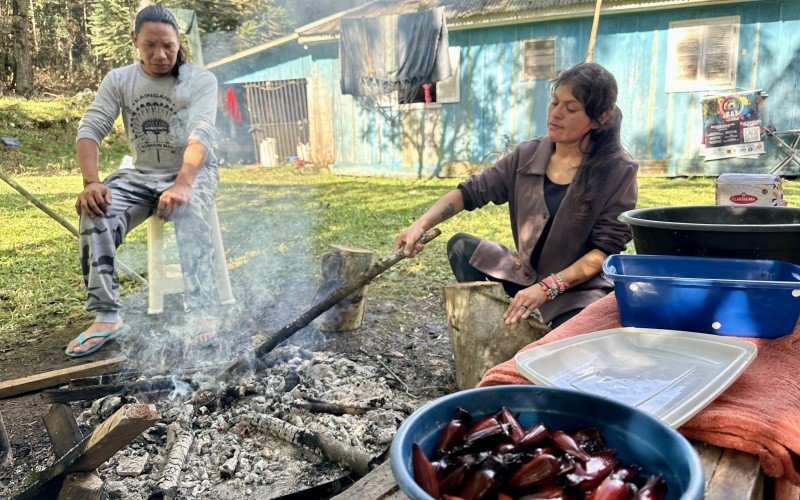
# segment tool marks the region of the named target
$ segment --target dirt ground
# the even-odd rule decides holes
[[[419,405],[455,390],[454,365],[441,294],[429,293],[425,295],[390,298],[368,297],[364,326],[356,331],[341,333],[319,332],[312,324],[287,341],[337,353],[379,356],[386,365],[386,379],[393,378],[389,370],[401,380],[393,384],[396,391],[410,394]],[[30,332],[23,354],[19,349],[0,350],[0,380],[6,380],[124,354],[128,356],[132,363],[152,367],[154,357],[136,356],[144,344],[162,329],[179,320],[180,295],[172,296],[166,305],[170,313],[155,317],[146,315],[145,294],[139,292],[126,297],[126,322],[138,325],[130,337],[140,335],[143,339],[114,343],[89,358],[78,360],[67,359],[63,353],[65,346],[85,324],[79,323],[65,325],[62,330],[51,332]],[[14,457],[13,467],[0,469],[0,498],[12,494],[27,480],[35,466],[52,461],[52,452],[42,419],[50,407],[34,394],[0,401],[0,411],[10,438]],[[295,318],[308,307],[315,283],[297,282],[276,289],[273,298],[246,296],[228,311],[226,330],[240,333],[244,331],[255,333],[274,330]],[[73,413],[81,411],[73,404]],[[244,492],[239,492],[239,498],[245,498]],[[235,273],[232,278],[236,293]]]

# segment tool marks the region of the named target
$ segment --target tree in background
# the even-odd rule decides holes
[[[133,53],[129,35],[134,11],[154,0],[0,0],[0,90],[14,90],[21,94],[33,90],[51,93],[66,93],[96,86],[101,76],[114,66],[131,63]],[[292,32],[296,28],[340,11],[364,4],[366,0],[160,0],[167,7],[192,9],[197,13],[207,63]]]
[[[32,51],[30,36],[30,20],[28,10],[28,0],[12,0],[12,27],[15,34],[13,56],[14,54],[14,69],[13,74],[12,87],[16,93],[24,96],[28,96],[33,92],[34,82],[34,75],[31,55]]]
[[[133,18],[138,4],[137,0],[97,0],[92,3],[92,10],[88,20],[89,37],[94,53],[111,66],[119,66],[128,64],[132,61],[133,51],[130,39]]]

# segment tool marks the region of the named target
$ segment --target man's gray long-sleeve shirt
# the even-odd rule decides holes
[[[201,142],[207,149],[205,165],[216,166],[216,159],[211,148],[216,137],[217,82],[216,77],[208,71],[188,63],[181,65],[178,77],[168,76],[154,78],[144,72],[139,62],[110,71],[103,80],[92,104],[80,121],[76,140],[83,138],[92,139],[99,145],[112,129],[114,121],[121,111],[125,130],[133,158],[134,168],[144,172],[177,172],[182,165],[184,151],[190,139]]]

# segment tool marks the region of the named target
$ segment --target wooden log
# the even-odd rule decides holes
[[[13,453],[5,426],[2,418],[2,414],[0,414],[0,469],[11,465],[13,461]]]
[[[103,495],[103,481],[97,474],[85,472],[86,473],[77,473],[68,475],[65,479],[58,496],[56,500],[100,500]]]
[[[330,245],[331,251],[323,256],[322,263],[323,284],[319,291],[331,291],[341,284],[356,277],[364,272],[375,263],[377,257],[374,251],[355,246]],[[350,331],[362,327],[366,306],[366,299],[367,285],[364,285],[325,312],[317,319],[315,324],[320,330],[331,331]],[[320,294],[323,298],[327,293]]]
[[[75,377],[83,377],[105,373],[116,369],[128,360],[123,356],[113,358],[46,372],[26,377],[0,382],[0,399],[4,399],[34,391],[65,384]]]
[[[457,385],[462,390],[474,387],[488,369],[513,357],[519,349],[545,335],[550,330],[547,326],[530,318],[509,326],[505,325],[502,315],[508,306],[508,299],[501,284],[494,282],[482,281],[447,285],[444,290],[446,313],[451,341],[454,353]]]
[[[51,442],[55,457],[58,458],[62,456],[80,442],[83,436],[80,431],[76,420],[69,405],[60,403],[52,404],[47,415],[43,417],[44,424]]]
[[[194,435],[191,430],[189,422],[193,409],[191,405],[184,405],[183,411],[177,420],[169,426],[168,431],[172,436],[172,446],[156,487],[149,497],[149,500],[160,500],[165,499],[170,500],[176,497],[181,472],[182,472],[192,444],[194,440]]]
[[[175,382],[171,379],[160,378],[123,384],[82,386],[70,389],[53,389],[42,391],[39,395],[45,403],[63,403],[75,401],[90,400],[98,399],[102,397],[114,394],[126,395],[151,392],[156,392],[175,389]]]
[[[393,252],[388,256],[376,262],[360,275],[348,281],[321,301],[307,310],[298,318],[275,332],[255,338],[249,354],[234,361],[221,372],[218,378],[225,380],[237,373],[246,370],[261,358],[265,356],[279,344],[306,326],[318,316],[352,293],[370,282],[376,277],[406,257],[402,248]],[[441,234],[440,230],[435,228],[428,231],[421,240],[422,244],[426,244]]]
[[[258,423],[258,428],[268,432],[276,437],[292,444],[302,445],[351,470],[360,476],[368,474],[376,465],[377,458],[360,449],[338,440],[329,435],[315,432],[295,426],[283,420],[267,415],[262,415]]]
[[[300,401],[293,403],[294,406],[305,409],[313,413],[326,413],[334,415],[342,415],[346,414],[353,415],[362,415],[368,411],[368,407],[345,405],[334,403],[315,401]]]
[[[70,450],[39,474],[37,481],[14,496],[18,500],[39,498],[48,491],[52,493],[53,483],[67,473],[72,472],[87,472],[92,471],[128,444],[145,430],[158,421],[159,415],[154,405],[134,404],[129,404],[122,407]]]

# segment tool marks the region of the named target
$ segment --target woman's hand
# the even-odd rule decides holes
[[[415,222],[402,232],[397,235],[394,240],[394,250],[404,249],[404,252],[407,257],[413,257],[423,251],[425,245],[420,242],[426,231],[419,222]]]
[[[518,292],[511,301],[509,306],[502,316],[506,325],[511,325],[515,324],[521,319],[528,318],[532,312],[548,300],[540,284],[536,283],[535,284]]]
[[[177,183],[163,192],[159,200],[157,211],[157,216],[164,220],[168,220],[171,216],[189,203],[191,196],[192,187],[181,183]]]
[[[111,203],[112,199],[112,195],[107,186],[98,181],[92,181],[87,184],[79,195],[76,204],[76,211],[79,216],[86,215],[91,218],[98,217],[103,217],[107,215],[108,207]]]

